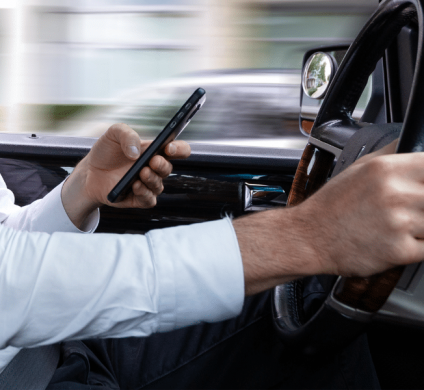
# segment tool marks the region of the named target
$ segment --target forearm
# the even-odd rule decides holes
[[[233,220],[233,224],[238,238],[244,268],[245,288],[246,295],[251,295],[297,278],[323,273],[327,271],[320,261],[312,244],[312,232],[308,230],[307,210],[301,210],[297,207],[263,212]]]

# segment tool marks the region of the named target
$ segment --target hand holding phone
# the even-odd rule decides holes
[[[149,164],[150,159],[157,154],[161,153],[167,144],[171,142],[177,138],[204,103],[206,99],[206,93],[204,89],[198,88],[183,105],[156,138],[111,191],[107,197],[108,201],[112,203],[117,202],[126,197],[131,190],[132,184],[139,178],[139,174],[142,169]]]

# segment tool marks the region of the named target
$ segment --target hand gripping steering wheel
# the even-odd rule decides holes
[[[380,5],[352,44],[331,84],[318,114],[297,170],[288,201],[288,206],[293,206],[303,201],[325,183],[332,167],[336,156],[338,160],[332,176],[345,168],[360,155],[370,152],[376,145],[364,147],[358,152],[347,151],[355,138],[365,137],[382,139],[387,134],[400,135],[397,153],[424,151],[424,83],[423,18],[424,0],[385,0]],[[326,300],[311,318],[305,319],[302,299],[303,281],[299,280],[277,286],[273,293],[273,310],[276,327],[286,345],[295,347],[295,351],[309,355],[337,349],[345,345],[358,335],[372,316],[383,306],[402,274],[403,266],[368,278],[353,277],[349,278],[342,277],[338,278]],[[404,26],[411,22],[418,23],[419,34],[417,58],[411,93],[404,123],[398,124],[374,125],[353,121],[352,113],[371,74],[389,46]]]

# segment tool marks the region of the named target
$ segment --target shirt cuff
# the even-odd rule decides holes
[[[222,220],[197,224],[150,231],[147,235],[158,274],[159,304],[158,311],[161,315],[159,331],[165,331],[195,324],[201,322],[218,322],[236,316],[241,312],[244,300],[244,276],[241,256],[235,232],[230,219],[226,218]]]
[[[91,233],[95,231],[98,225],[100,217],[100,213],[98,209],[92,212],[88,217],[84,226],[84,230],[81,230],[76,227],[69,218],[64,208],[61,197],[61,193],[64,182],[62,182],[37,203],[31,223],[32,227],[31,231],[38,231],[50,233],[57,232]]]

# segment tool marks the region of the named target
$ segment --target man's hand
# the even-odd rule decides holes
[[[424,259],[424,174],[424,153],[402,154],[387,154],[395,152],[395,142],[375,153],[365,156],[326,184],[316,193],[301,204],[291,208],[269,211],[238,219],[233,222],[240,245],[244,267],[247,294],[252,294],[296,278],[319,274],[331,274],[347,276],[368,276],[402,264],[418,262]]]
[[[157,155],[150,160],[149,166],[142,169],[140,173],[140,179],[133,184],[131,193],[121,202],[112,204],[107,201],[107,195],[151,142],[141,141],[137,133],[125,124],[114,124],[99,139],[88,154],[77,166],[64,185],[62,191],[62,201],[65,209],[72,222],[78,227],[82,227],[87,216],[101,205],[106,204],[122,208],[150,208],[155,206],[157,197],[163,190],[163,180],[172,172],[172,164],[162,156]],[[190,147],[185,141],[174,141],[165,148],[166,155],[173,159],[187,158],[190,154]]]
[[[310,198],[308,206],[312,209],[325,202],[316,213],[317,219],[314,224],[316,232],[316,256],[326,263],[326,272],[346,276],[368,276],[396,266],[418,262],[424,260],[424,186],[424,153],[393,154],[397,143],[394,142],[377,152],[361,158],[348,169],[333,179],[320,191]],[[326,235],[325,245],[318,245],[319,240]]]

